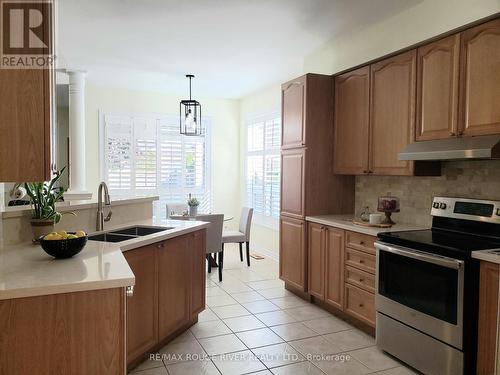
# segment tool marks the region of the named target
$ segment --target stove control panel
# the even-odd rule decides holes
[[[473,199],[440,197],[435,197],[432,204],[431,215],[436,216],[452,218],[495,223],[500,224],[500,201],[477,200]]]

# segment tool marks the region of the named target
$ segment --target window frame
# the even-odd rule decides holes
[[[105,142],[106,134],[106,116],[127,118],[131,123],[133,129],[134,125],[134,118],[151,120],[155,121],[156,131],[157,155],[156,170],[156,182],[157,184],[155,189],[145,189],[137,190],[133,182],[131,188],[123,191],[115,190],[110,189],[110,194],[120,199],[144,196],[159,196],[161,202],[161,190],[160,183],[161,179],[159,162],[160,134],[160,127],[162,122],[172,123],[177,125],[179,120],[178,115],[159,113],[114,112],[110,112],[98,110],[99,122],[99,175],[100,181],[107,181],[106,164],[106,146]],[[205,130],[204,138],[205,156],[205,164],[204,168],[205,178],[205,192],[203,193],[208,201],[209,211],[213,206],[213,196],[212,165],[213,158],[211,144],[212,144],[211,117],[205,115],[203,119]],[[132,169],[132,180],[135,181],[135,159]],[[163,207],[155,207],[155,215],[161,214],[157,210],[163,210]],[[135,154],[135,142],[132,142],[132,154]],[[184,139],[186,137],[192,137],[179,134],[179,138]],[[133,141],[135,141],[134,133],[132,132]],[[183,151],[184,149],[184,140],[183,142]]]
[[[250,207],[253,207],[248,200],[248,188],[247,184],[248,178],[248,160],[249,156],[262,156],[263,160],[263,178],[265,178],[265,162],[266,156],[277,156],[280,161],[280,174],[279,183],[281,186],[281,162],[280,158],[281,152],[281,140],[276,149],[266,150],[265,145],[265,125],[264,127],[263,134],[264,132],[263,141],[264,146],[262,151],[249,151],[249,142],[248,131],[249,127],[257,123],[262,122],[279,119],[280,123],[280,139],[281,137],[282,122],[281,113],[278,109],[263,113],[250,115],[245,119],[244,164],[244,170],[243,187],[245,204]],[[254,211],[253,220],[255,224],[275,230],[279,230],[279,212],[278,217],[270,216]],[[263,187],[263,195],[266,186],[264,182]],[[279,194],[281,195],[281,189],[279,189]],[[281,205],[281,196],[279,200]]]

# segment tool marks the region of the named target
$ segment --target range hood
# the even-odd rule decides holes
[[[414,142],[409,145],[401,152],[397,155],[399,160],[444,160],[477,159],[491,159],[500,158],[500,135],[492,135],[490,136],[464,137],[437,140]]]

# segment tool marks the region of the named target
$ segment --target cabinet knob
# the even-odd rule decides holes
[[[364,260],[360,259],[359,262],[360,264],[364,264]]]
[[[364,174],[368,174],[370,172],[368,170],[364,170],[363,172]]]
[[[360,308],[364,307],[364,305],[365,304],[361,303],[359,305]]]
[[[132,297],[134,292],[134,286],[127,286],[126,289],[126,297]]]
[[[365,279],[361,278],[360,277],[359,282],[363,283],[361,282],[364,282],[364,280]]]
[[[360,241],[359,244],[364,246],[365,245],[365,241]]]

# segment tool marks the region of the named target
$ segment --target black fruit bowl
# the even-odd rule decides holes
[[[64,259],[65,258],[69,258],[77,254],[82,251],[86,244],[88,240],[88,235],[72,239],[58,240],[44,240],[42,236],[39,240],[39,243],[44,251],[48,254],[56,258]],[[75,234],[75,232],[68,232],[68,234]]]

